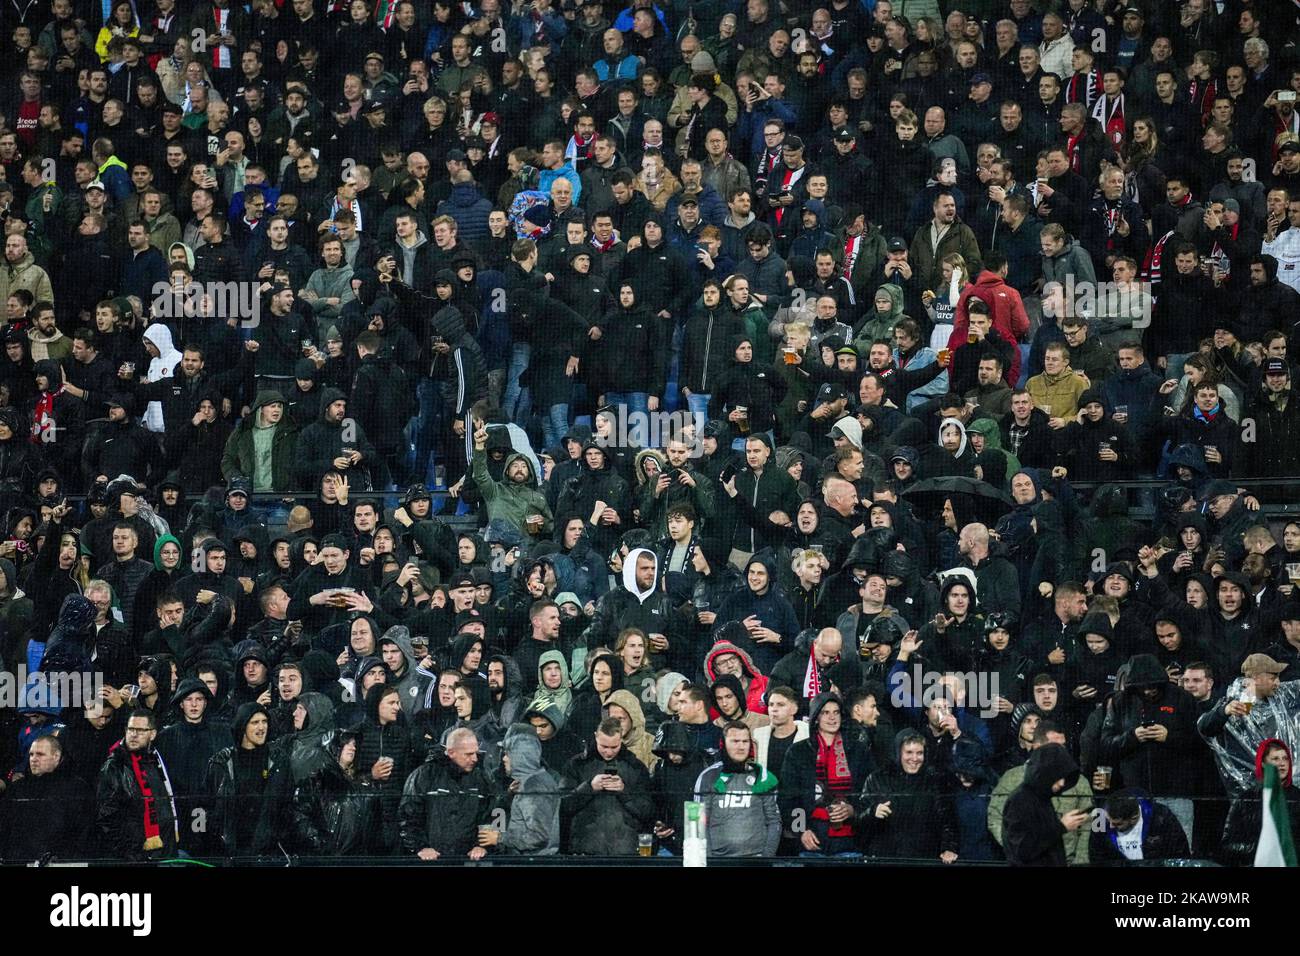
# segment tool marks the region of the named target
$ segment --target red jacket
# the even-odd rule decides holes
[[[976,281],[965,288],[960,295],[955,312],[954,329],[949,341],[948,349],[953,350],[967,343],[968,317],[968,304],[971,297],[977,297],[988,305],[993,327],[1003,333],[1003,337],[1015,343],[1024,339],[1028,335],[1029,321],[1020,294],[1005,282],[1000,275],[986,270],[978,275]],[[1019,348],[1013,350],[1012,367],[1005,370],[1004,378],[1013,389],[1018,382],[1021,362]]]

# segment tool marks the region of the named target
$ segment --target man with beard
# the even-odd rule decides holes
[[[97,828],[105,854],[122,861],[153,861],[174,858],[178,842],[177,820],[171,785],[165,765],[154,747],[157,730],[156,718],[150,710],[138,709],[129,717],[123,739],[111,752],[100,773],[97,788]]]
[[[492,710],[501,726],[508,728],[519,721],[527,702],[523,699],[523,679],[520,667],[514,659],[505,655],[497,654],[489,658],[487,666],[487,680],[491,695],[491,704]]]
[[[776,777],[751,758],[753,743],[750,727],[738,721],[731,721],[724,727],[721,759],[705,769],[695,783],[695,800],[708,806],[707,838],[710,855],[721,857],[773,857],[780,841],[781,826]]]

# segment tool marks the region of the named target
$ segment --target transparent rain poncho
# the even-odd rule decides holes
[[[1214,752],[1220,774],[1229,795],[1236,796],[1256,788],[1255,764],[1258,745],[1270,738],[1278,738],[1288,747],[1292,755],[1292,784],[1300,784],[1300,767],[1294,757],[1300,750],[1300,680],[1280,683],[1276,692],[1268,698],[1255,701],[1251,713],[1243,717],[1229,717],[1222,733],[1213,737],[1203,735]],[[1230,686],[1223,700],[1214,706],[1222,707],[1225,702],[1242,700],[1249,686],[1246,678],[1238,677]]]

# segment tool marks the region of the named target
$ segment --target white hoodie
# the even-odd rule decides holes
[[[631,550],[624,560],[622,568],[622,577],[624,588],[636,597],[639,603],[643,604],[656,590],[659,577],[659,567],[658,558],[654,551],[646,548],[639,548]],[[641,554],[647,555],[654,561],[655,569],[655,579],[649,589],[642,591],[637,586],[635,570],[638,558]]]
[[[152,383],[168,377],[172,377],[182,358],[182,354],[174,347],[171,331],[164,323],[154,323],[145,330],[143,337],[158,349],[159,355],[151,361],[145,382]],[[143,417],[145,426],[150,432],[161,433],[164,429],[162,404],[157,400],[149,402]]]

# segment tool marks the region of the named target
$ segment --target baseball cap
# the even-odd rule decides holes
[[[1279,154],[1283,153],[1300,152],[1300,142],[1290,140],[1281,144],[1278,148]]]
[[[1232,482],[1224,479],[1219,479],[1210,482],[1205,488],[1202,494],[1201,501],[1206,502],[1210,501],[1218,497],[1229,495],[1236,495],[1238,492],[1237,486]]]
[[[836,383],[827,382],[821,385],[816,397],[817,403],[830,402],[845,398],[847,393],[843,387]]]
[[[1286,665],[1278,662],[1268,655],[1263,653],[1255,653],[1246,657],[1241,666],[1241,672],[1243,676],[1252,677],[1262,673],[1279,674],[1286,670]]]
[[[106,192],[106,188],[104,184],[100,179],[96,178],[87,183],[84,189],[85,191],[98,190],[102,192]]]
[[[385,62],[385,58],[382,53],[375,51],[370,51],[365,57],[365,61],[376,59],[382,63]]]
[[[363,114],[371,114],[386,110],[386,104],[380,99],[372,99],[366,103],[362,110]]]
[[[1289,370],[1285,361],[1277,358],[1273,358],[1266,361],[1264,367],[1264,375],[1284,375],[1289,374]]]
[[[846,143],[855,141],[855,134],[847,127],[843,127],[835,133],[835,141]]]
[[[455,590],[468,587],[469,588],[475,587],[475,583],[471,574],[462,572],[452,576],[446,584],[448,590]]]
[[[694,205],[698,206],[699,202],[699,192],[691,190],[683,193],[679,201],[679,206],[688,205]]]
[[[987,73],[980,72],[975,74],[971,78],[970,84],[972,87],[984,84],[988,84],[992,85],[992,81]]]
[[[332,112],[337,113],[348,113],[351,111],[351,107],[346,99],[338,99],[332,103]]]
[[[903,238],[895,236],[889,239],[887,245],[887,251],[892,252],[905,251],[908,247]]]
[[[447,161],[467,162],[467,155],[462,149],[452,149],[447,152],[446,157]]]
[[[323,537],[320,542],[320,549],[323,550],[327,548],[337,548],[348,552],[351,548],[351,544],[344,535],[337,533],[331,533]]]

